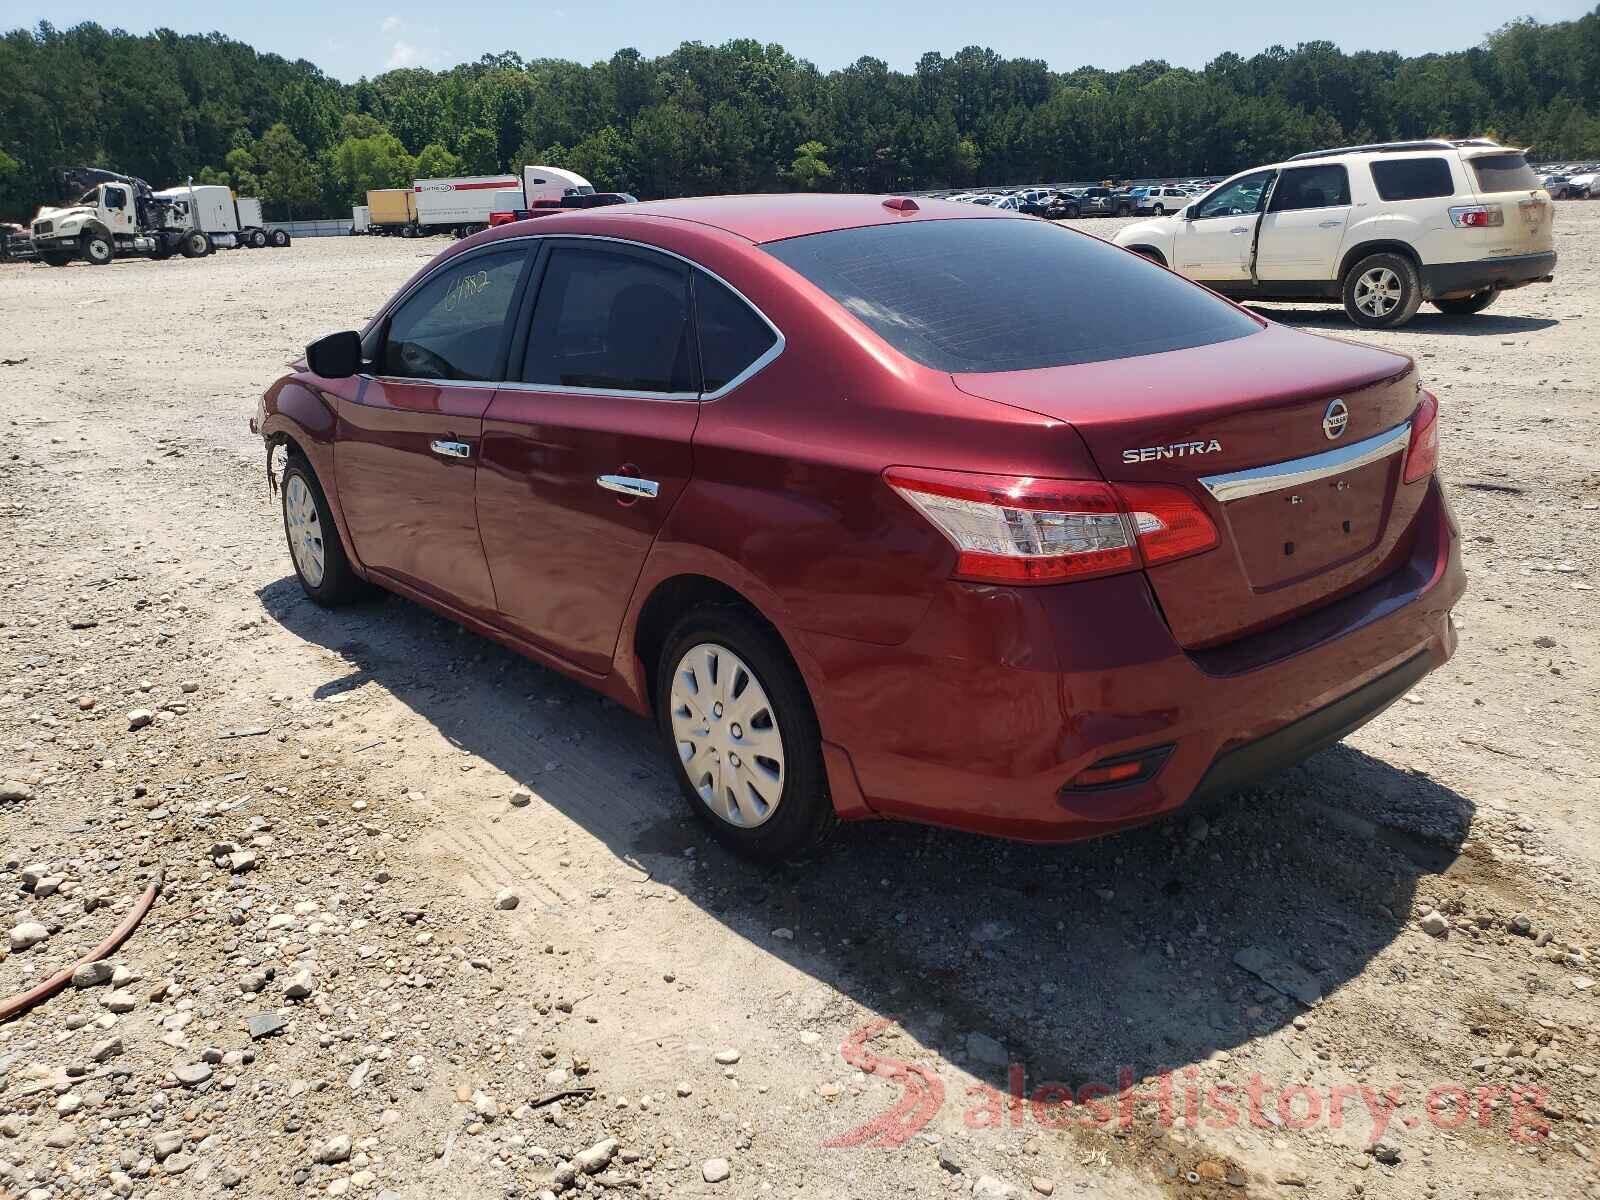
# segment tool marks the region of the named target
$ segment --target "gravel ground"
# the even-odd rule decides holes
[[[1356,736],[1210,815],[1069,848],[1033,848],[884,823],[848,828],[820,860],[766,873],[730,860],[700,835],[673,788],[645,722],[398,599],[329,614],[301,599],[247,418],[263,388],[312,336],[359,323],[442,243],[355,238],[107,268],[0,265],[0,418],[7,433],[0,613],[0,999],[23,991],[91,951],[160,877],[160,899],[111,963],[0,1030],[0,1193],[9,1196],[509,1197],[608,1192],[639,1196],[1500,1197],[1599,1195],[1600,1038],[1594,1002],[1600,894],[1594,823],[1600,554],[1600,204],[1558,204],[1558,282],[1510,294],[1483,316],[1450,320],[1428,309],[1405,330],[1359,336],[1414,354],[1442,400],[1443,452],[1471,575],[1457,660]],[[1296,305],[1269,315],[1334,338],[1358,336],[1335,308]]]

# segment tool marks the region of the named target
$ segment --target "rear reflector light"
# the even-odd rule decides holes
[[[1111,485],[1097,481],[1073,481],[896,467],[885,472],[886,481],[955,545],[958,553],[955,577],[979,582],[1046,583],[1116,574],[1212,548],[1218,542],[1215,527],[1196,501],[1182,488],[1153,485]]]
[[[1408,484],[1427,478],[1436,470],[1439,450],[1438,421],[1438,408],[1436,396],[1423,390],[1420,402],[1412,417],[1412,428],[1405,460],[1403,479]]]
[[[1145,782],[1154,777],[1164,763],[1173,746],[1167,745],[1148,750],[1106,758],[1079,772],[1060,790],[1064,793],[1099,790],[1128,784]]]
[[[1497,205],[1484,205],[1450,207],[1449,213],[1452,224],[1459,228],[1476,228],[1499,227],[1503,225],[1504,219],[1503,210]]]

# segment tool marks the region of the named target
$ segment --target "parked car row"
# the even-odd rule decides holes
[[[1056,219],[1069,219],[1090,216],[1162,215],[1177,211],[1220,181],[1220,177],[1213,180],[1200,179],[1178,183],[1137,185],[1116,187],[1106,184],[1091,186],[1034,185],[1011,189],[945,194],[936,198]]]
[[[1542,164],[1533,168],[1540,176],[1542,185],[1554,199],[1600,199],[1600,188],[1596,182],[1600,175],[1600,163],[1573,163],[1569,164]]]

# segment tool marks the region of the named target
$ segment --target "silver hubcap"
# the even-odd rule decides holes
[[[285,520],[288,539],[295,563],[302,576],[311,587],[321,586],[325,569],[325,549],[319,513],[308,487],[300,476],[292,474],[285,486]]]
[[[785,777],[784,746],[771,703],[760,682],[748,665],[728,648],[708,641],[689,648],[676,665],[670,691],[671,725],[679,755],[690,782],[705,803],[721,819],[739,828],[755,828],[773,817],[782,796]]]
[[[1394,311],[1401,302],[1401,282],[1396,272],[1386,267],[1379,267],[1368,270],[1359,277],[1355,290],[1355,303],[1361,311],[1372,317],[1384,317]]]

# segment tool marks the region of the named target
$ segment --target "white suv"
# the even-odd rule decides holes
[[[1172,217],[1139,222],[1119,230],[1113,240],[1234,299],[1276,301],[1341,300],[1352,321],[1366,327],[1393,327],[1407,322],[1426,299],[1448,315],[1482,312],[1502,290],[1550,280],[1554,273],[1553,206],[1521,151],[1479,139],[1370,145],[1318,151],[1235,175]]]

